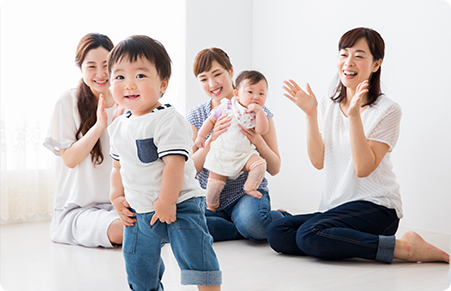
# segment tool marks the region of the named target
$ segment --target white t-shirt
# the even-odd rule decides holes
[[[165,165],[162,158],[168,155],[181,155],[185,157],[186,161],[184,169],[184,179],[177,203],[180,203],[190,198],[204,196],[206,195],[195,178],[196,170],[192,159],[191,159],[193,143],[192,138],[193,133],[187,121],[171,105],[166,104],[143,116],[135,116],[127,114],[116,119],[109,128],[111,143],[110,155],[116,160],[120,161],[121,167],[120,171],[126,199],[132,208],[139,213],[145,213],[154,211],[153,205],[161,190],[163,169]]]
[[[401,108],[397,103],[382,95],[376,103],[366,109],[361,115],[365,135],[368,139],[388,144],[390,148],[378,167],[368,177],[358,178],[355,171],[352,159],[350,141],[349,120],[341,111],[339,104],[327,98],[322,99],[319,106],[319,124],[325,148],[324,167],[324,182],[319,210],[325,211],[347,202],[359,200],[368,201],[396,210],[398,218],[402,218],[402,204],[399,189],[390,159],[392,151],[396,144],[399,134],[400,121],[402,113]]]
[[[102,203],[110,203],[109,196],[110,186],[109,182],[112,166],[112,160],[109,156],[109,136],[105,130],[100,137],[102,151],[104,158],[103,164],[94,166],[89,155],[73,169],[65,166],[60,154],[59,149],[65,149],[70,147],[73,143],[77,141],[75,135],[80,125],[80,117],[77,104],[76,89],[72,89],[63,93],[57,102],[50,122],[48,134],[44,141],[44,146],[50,150],[57,156],[56,160],[55,191],[55,209],[62,209],[69,204],[74,204],[84,207]],[[108,116],[108,123],[111,123],[115,106],[105,109]]]

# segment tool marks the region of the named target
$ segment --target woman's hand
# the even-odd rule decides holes
[[[105,110],[105,102],[104,98],[102,94],[100,94],[98,102],[97,113],[97,120],[96,124],[101,128],[104,130],[107,128],[108,124],[108,118],[107,114]]]
[[[297,83],[290,79],[289,81],[284,81],[285,86],[282,88],[289,94],[283,94],[296,104],[299,108],[305,112],[307,124],[307,146],[309,158],[313,166],[318,169],[322,169],[324,162],[324,145],[318,125],[317,110],[318,103],[316,98],[309,85],[306,86],[308,93],[302,90],[297,84]]]
[[[133,226],[136,221],[136,217],[135,219],[136,214],[134,212],[130,211],[130,206],[126,200],[124,196],[120,196],[118,197],[112,201],[112,203],[116,211],[119,215],[122,223],[125,227],[128,226]]]
[[[346,114],[348,115],[346,116],[355,116],[360,113],[361,104],[362,102],[362,95],[368,92],[367,86],[368,88],[368,80],[365,80],[357,86],[355,95],[352,98]]]
[[[238,124],[241,130],[240,131],[248,138],[250,142],[256,146],[258,149],[258,146],[257,145],[263,141],[262,136],[256,133],[253,127],[248,129],[244,128],[241,124]]]
[[[68,148],[63,149],[59,149],[62,158],[65,165],[70,168],[74,168],[75,167],[88,156],[95,145],[97,141],[108,126],[108,118],[107,114],[105,110],[105,101],[102,94],[100,94],[98,102],[97,113],[97,120],[95,124],[88,131],[83,137],[75,142]]]
[[[218,136],[225,132],[230,125],[231,118],[225,115],[219,117],[216,121],[211,134],[207,140],[206,140],[202,149],[197,147],[195,144],[193,147],[193,154],[192,158],[194,162],[196,170],[196,175],[202,171],[206,156],[210,150],[210,146],[211,142],[215,140]],[[193,131],[194,141],[195,143],[199,132],[195,126],[191,125]]]
[[[217,119],[212,133],[210,137],[211,141],[213,141],[217,139],[220,135],[226,131],[227,131],[227,128],[231,125],[230,120],[231,122],[231,118],[226,115],[222,115]]]
[[[116,105],[115,109],[113,113],[113,117],[112,120],[114,121],[117,117],[121,116],[124,112],[124,107],[123,107],[117,103],[116,104]]]
[[[286,97],[296,104],[299,108],[305,112],[308,116],[315,112],[317,108],[317,100],[308,83],[306,86],[308,93],[307,93],[300,88],[296,82],[290,79],[291,80],[282,82],[287,86],[283,86],[283,89],[289,94],[284,94]]]

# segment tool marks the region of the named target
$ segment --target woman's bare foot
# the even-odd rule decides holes
[[[416,233],[412,231],[407,231],[401,239],[396,240],[395,248],[394,253],[394,258],[396,258],[411,261],[419,261],[426,262],[441,261],[449,263],[450,258],[447,253],[432,245],[425,241],[421,236]]]

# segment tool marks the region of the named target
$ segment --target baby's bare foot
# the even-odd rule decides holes
[[[411,261],[419,261],[426,262],[441,261],[449,263],[449,255],[445,252],[425,241],[421,236],[416,233],[412,231],[409,231],[404,234],[402,238],[396,241],[394,253],[394,257],[400,259]]]
[[[217,212],[218,207],[213,206],[208,203],[207,202],[207,207],[205,207],[209,210],[214,211],[212,212]]]
[[[256,198],[261,198],[262,196],[262,195],[259,191],[255,190],[248,190],[246,191],[245,189],[246,194]]]

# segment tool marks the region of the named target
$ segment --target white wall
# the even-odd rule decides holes
[[[27,0],[23,1],[2,1],[1,14],[2,85],[1,89],[2,95],[7,96],[19,88],[27,95],[38,94],[24,113],[26,116],[44,103],[53,104],[63,90],[76,86],[81,77],[80,72],[74,62],[76,47],[80,39],[86,34],[92,32],[97,32],[105,34],[110,37],[114,44],[133,34],[143,34],[151,36],[164,44],[173,61],[173,83],[184,71],[177,72],[184,59],[184,53],[185,35],[185,0],[162,1],[156,0],[133,0],[124,6],[124,1],[112,0],[107,2],[91,0],[80,0],[63,2],[56,0],[46,0],[38,1]],[[171,95],[171,103],[178,103],[175,95],[179,94],[176,86],[170,86],[166,95]],[[25,85],[23,79],[25,72],[29,77]]]
[[[319,98],[330,93],[336,73],[336,61],[338,41],[342,34],[350,29],[360,26],[370,27],[380,32],[386,43],[386,56],[382,68],[382,83],[384,92],[402,106],[403,112],[400,138],[392,156],[403,199],[405,216],[401,221],[401,225],[412,228],[451,233],[451,157],[450,153],[451,133],[451,116],[447,110],[451,104],[451,94],[448,88],[451,81],[451,6],[443,0],[390,1],[332,0],[315,1],[281,0],[228,1],[190,0],[187,4],[186,85],[187,91],[186,110],[197,104],[206,100],[192,73],[192,62],[198,51],[206,47],[219,46],[229,53],[237,75],[243,69],[259,69],[268,77],[270,90],[267,104],[274,114],[283,168],[278,176],[269,177],[272,205],[294,207],[308,212],[317,210],[320,198],[322,173],[311,166],[307,156],[305,141],[305,119],[303,113],[283,97],[282,81],[291,77],[304,87],[308,81]]]
[[[275,177],[269,177],[273,204],[281,206],[286,205],[309,211],[315,211],[319,203],[322,175],[310,165],[305,148],[305,124],[303,114],[282,96],[282,81],[291,77],[303,85],[309,81],[318,97],[327,95],[336,71],[335,64],[338,40],[345,31],[358,26],[367,26],[379,30],[386,42],[386,58],[382,67],[383,87],[388,96],[400,103],[404,112],[400,138],[392,156],[403,196],[405,217],[402,221],[402,226],[451,233],[451,172],[450,168],[451,116],[447,110],[451,104],[450,92],[451,8],[444,0],[387,1],[333,0],[311,1],[289,0],[221,0],[133,1],[133,6],[117,0],[108,2],[83,0],[62,4],[55,0],[25,1],[25,7],[9,0],[2,3],[2,62],[1,72],[2,114],[6,114],[5,108],[17,108],[17,104],[6,105],[4,96],[14,96],[10,100],[22,100],[21,96],[34,96],[25,109],[7,111],[17,115],[38,108],[45,115],[61,90],[76,83],[80,77],[75,67],[72,75],[60,72],[73,65],[73,56],[77,42],[86,32],[97,31],[112,36],[114,43],[131,34],[147,34],[161,41],[167,48],[174,62],[175,71],[171,82],[179,81],[179,90],[168,95],[180,96],[177,107],[182,112],[207,99],[201,90],[192,72],[192,63],[199,50],[214,46],[223,48],[231,57],[236,74],[245,69],[259,69],[268,77],[270,87],[268,105],[274,113],[282,161],[282,172]],[[182,27],[184,5],[186,5],[186,28]],[[186,55],[176,52],[179,47],[185,45]],[[44,37],[43,31],[51,31],[50,37]],[[51,73],[44,73],[44,68],[52,68]],[[63,44],[64,39],[71,39],[72,43]],[[5,66],[7,58],[15,62]]]
[[[199,103],[207,101],[208,97],[204,94],[198,83],[196,78],[193,73],[193,62],[198,52],[206,48],[218,47],[224,50],[230,56],[236,77],[240,71],[244,70],[252,66],[252,35],[253,31],[252,22],[252,0],[230,0],[226,1],[218,0],[188,0],[186,3],[186,98],[186,112],[191,108]]]
[[[295,206],[306,211],[316,211],[319,202],[322,178],[321,172],[314,169],[308,161],[305,142],[305,115],[283,96],[282,81],[291,77],[305,88],[305,83],[309,82],[318,98],[329,94],[336,72],[336,62],[338,40],[345,31],[360,26],[370,27],[380,32],[386,43],[386,57],[382,66],[383,91],[402,106],[403,112],[400,138],[392,155],[395,173],[401,188],[405,218],[400,221],[403,226],[447,233],[451,233],[451,173],[450,166],[451,120],[449,110],[451,106],[451,95],[449,87],[451,80],[451,6],[442,0],[416,1],[403,0],[399,1],[301,1],[289,0],[270,1],[254,0],[253,41],[253,67],[262,71],[269,78],[270,88],[267,104],[275,114],[279,145],[283,163],[281,173],[269,179],[273,204]]]

